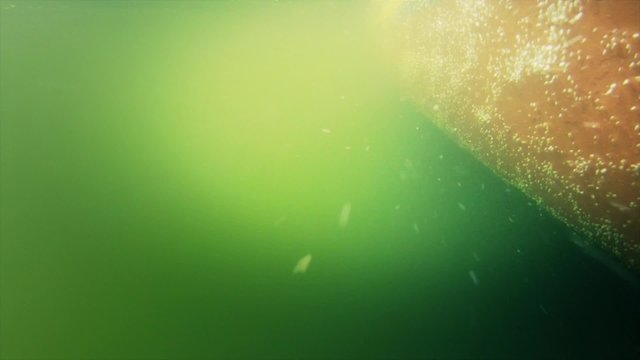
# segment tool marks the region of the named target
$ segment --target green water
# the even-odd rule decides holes
[[[4,359],[371,359],[474,358],[631,358],[640,356],[640,294],[629,283],[569,241],[571,231],[506,184],[434,128],[395,87],[390,70],[378,59],[370,10],[366,3],[320,2],[241,2],[1,1],[0,10],[0,357]],[[293,275],[295,263],[309,253],[313,258],[306,272]],[[340,219],[347,203],[352,210]]]

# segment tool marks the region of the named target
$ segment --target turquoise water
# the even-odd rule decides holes
[[[367,7],[362,3],[90,2],[1,2],[0,17],[0,221],[0,358],[7,359],[167,358],[274,359],[557,358],[631,358],[640,355],[640,295],[637,288],[574,243],[571,231],[450,141],[405,99],[375,56],[375,41],[368,34]],[[313,257],[304,272],[293,273],[297,262],[309,253]]]

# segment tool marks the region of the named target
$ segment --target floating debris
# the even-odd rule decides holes
[[[583,127],[588,128],[590,128],[595,129],[600,128],[600,123],[593,121],[587,121],[582,123]]]
[[[509,216],[508,218],[509,222],[514,223],[516,222],[513,220],[514,219]]]
[[[415,221],[413,224],[413,229],[417,235],[418,233],[419,235],[420,230],[418,225]]]
[[[539,304],[539,307],[542,312],[546,315],[548,315],[548,313],[545,307],[541,304]]]
[[[312,254],[308,254],[306,255],[300,259],[298,261],[293,269],[293,274],[305,274],[308,269],[312,260]]]
[[[277,227],[281,225],[286,221],[288,217],[287,215],[283,215],[274,222],[274,226]]]
[[[611,83],[607,91],[604,95],[606,96],[610,95],[614,92],[617,87],[617,84],[615,83]]]
[[[474,285],[478,286],[479,285],[479,281],[474,271],[472,270],[470,270],[469,273],[469,275],[471,279],[474,284]]]
[[[570,39],[565,43],[565,47],[569,47],[581,41],[584,37],[580,35],[579,35]],[[582,14],[581,12],[580,15]]]
[[[463,211],[466,211],[466,208],[464,204],[460,203],[457,204],[459,208]]]
[[[472,252],[472,255],[474,259],[478,262],[480,262],[480,259],[476,252]]]
[[[404,167],[409,170],[412,170],[413,168],[413,162],[409,159],[405,159],[403,163]]]
[[[327,128],[325,128],[321,130],[322,132],[326,134],[330,134],[331,132],[331,130]]]
[[[346,202],[343,206],[340,213],[338,223],[341,228],[345,228],[348,224],[352,207],[350,202]]]
[[[625,205],[613,200],[611,200],[610,199],[609,204],[618,210],[622,212],[626,212],[631,211],[631,208]]]

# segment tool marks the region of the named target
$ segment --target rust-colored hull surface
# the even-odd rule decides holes
[[[448,1],[398,1],[381,5],[381,26],[389,55],[397,66],[409,94],[432,120],[497,173],[522,190],[565,222],[634,269],[640,272],[640,0],[582,1],[542,0],[538,1],[452,0]]]

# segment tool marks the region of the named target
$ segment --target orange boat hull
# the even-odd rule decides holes
[[[640,271],[640,3],[632,0],[598,1],[487,1],[395,2],[383,5],[381,26],[389,55],[398,69],[409,94],[421,107],[426,115],[484,163],[576,230],[635,270]]]

